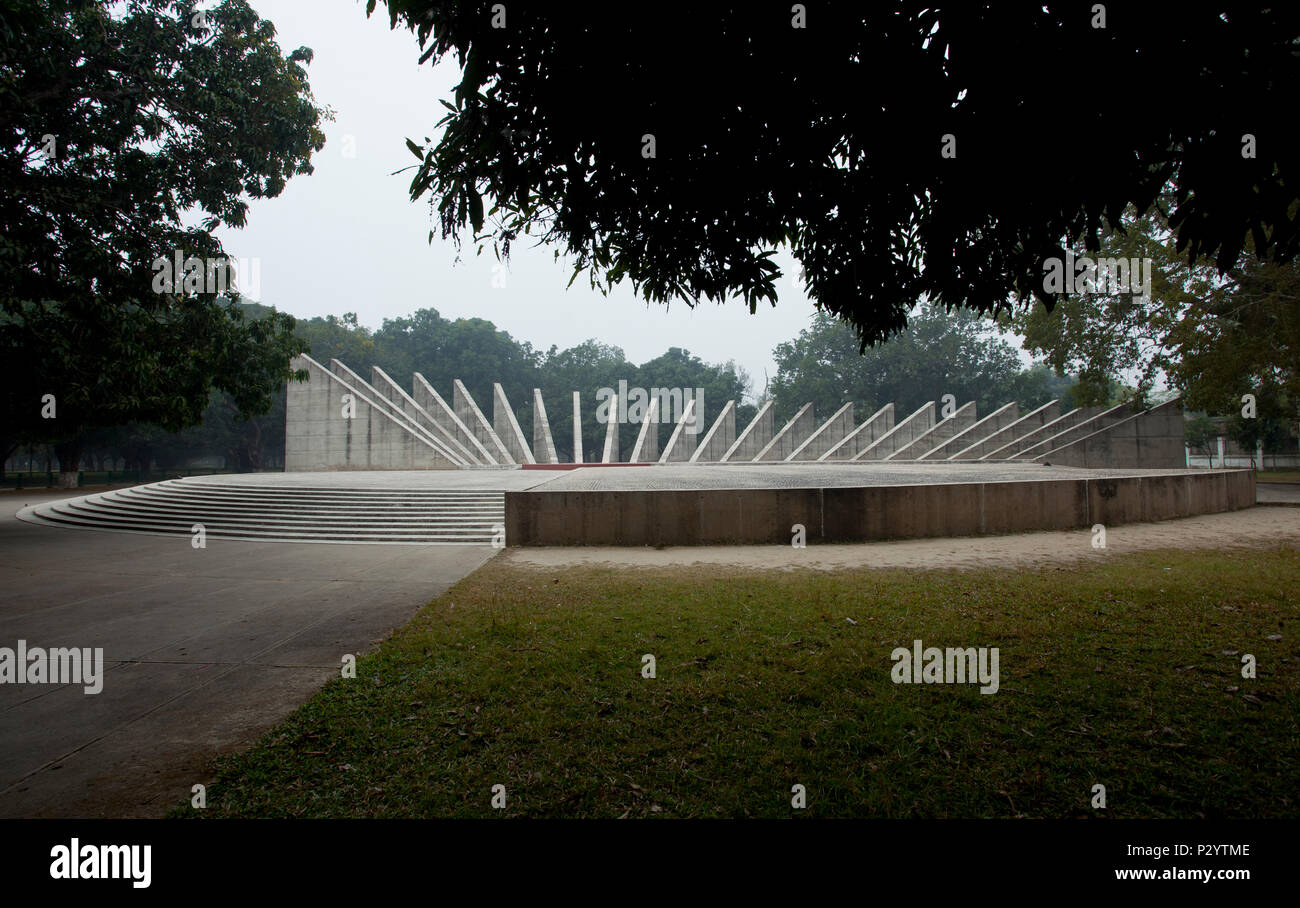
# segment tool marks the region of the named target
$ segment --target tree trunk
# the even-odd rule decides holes
[[[262,458],[260,428],[255,420],[250,420],[245,426],[241,434],[238,453],[239,463],[238,472],[243,473],[260,471]]]
[[[61,489],[76,489],[79,484],[79,466],[82,453],[83,443],[79,437],[54,445],[55,454],[59,462],[60,472],[57,487]]]

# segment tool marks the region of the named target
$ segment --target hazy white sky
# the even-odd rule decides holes
[[[804,328],[815,309],[790,276],[797,270],[788,253],[777,258],[784,273],[777,306],[761,308],[753,316],[740,300],[721,305],[706,303],[693,310],[680,303],[647,306],[626,282],[605,298],[590,288],[584,275],[565,290],[572,271],[547,248],[517,245],[503,274],[490,250],[477,258],[467,234],[459,263],[453,242],[439,239],[428,203],[408,200],[410,173],[392,174],[416,161],[404,144],[407,136],[421,144],[445,111],[437,100],[450,97],[459,74],[453,63],[417,66],[419,47],[410,31],[390,31],[384,4],[367,20],[364,0],[249,0],[261,16],[274,22],[283,53],[307,45],[316,54],[307,72],[318,103],[335,109],[337,119],[324,125],[328,144],[314,159],[315,174],[293,178],[279,198],[252,202],[246,229],[218,232],[229,256],[259,262],[256,298],[299,317],[355,312],[369,328],[424,307],[434,307],[445,317],[481,317],[538,348],[570,347],[592,337],[623,348],[631,361],[641,363],[677,345],[712,363],[734,359],[749,371],[759,392],[767,374],[775,377],[772,349]]]

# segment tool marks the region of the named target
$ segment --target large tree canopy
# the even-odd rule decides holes
[[[415,30],[426,61],[452,54],[464,70],[437,143],[408,143],[420,161],[410,191],[436,205],[444,237],[468,227],[504,252],[524,233],[551,240],[603,290],[627,277],[648,300],[776,302],[774,251],[786,244],[799,262],[812,300],[855,325],[866,344],[897,333],[918,298],[988,312],[1005,308],[1012,292],[1054,301],[1043,286],[1044,262],[1080,239],[1091,249],[1130,204],[1144,212],[1168,184],[1177,204],[1169,219],[1183,252],[1231,267],[1249,235],[1259,253],[1286,261],[1300,248],[1296,219],[1300,160],[1288,115],[1300,75],[1300,8],[1293,4],[1184,6],[1022,2],[887,5],[876,3],[647,4],[601,5],[386,0],[392,26]]]
[[[1115,381],[1134,381],[1136,394],[1146,399],[1162,384],[1178,389],[1191,407],[1221,414],[1239,411],[1243,394],[1255,395],[1261,418],[1295,417],[1300,399],[1300,260],[1279,263],[1262,261],[1247,247],[1237,263],[1222,275],[1210,264],[1189,265],[1176,249],[1172,229],[1156,209],[1142,217],[1126,217],[1123,232],[1104,236],[1099,257],[1150,263],[1148,298],[1104,286],[1062,302],[1049,313],[1034,305],[1018,314],[1012,324],[1024,337],[1024,348],[1045,358],[1058,371],[1077,371],[1081,380],[1076,396],[1082,405],[1105,402]]]
[[[315,107],[306,78],[307,48],[282,56],[271,24],[260,19],[243,0],[226,0],[207,13],[195,13],[195,3],[166,0],[8,0],[0,11],[0,367],[0,402],[5,433],[61,442],[62,470],[76,469],[77,438],[86,428],[144,421],[175,429],[199,421],[214,387],[230,394],[240,413],[264,412],[289,373],[289,359],[303,345],[292,336],[293,319],[273,312],[247,319],[234,294],[222,294],[226,260],[212,231],[222,224],[243,225],[249,198],[276,197],[294,174],[311,173],[310,155],[325,144],[319,123],[328,112]],[[195,257],[194,283],[158,284],[157,259],[172,263]]]
[[[898,421],[928,401],[935,401],[950,393],[960,405],[973,400],[981,417],[1014,400],[1027,410],[1065,395],[1072,381],[1054,377],[1048,369],[1024,370],[1012,344],[972,311],[944,312],[940,307],[922,306],[914,313],[906,330],[888,343],[861,353],[851,328],[821,312],[794,340],[778,345],[773,353],[779,370],[771,385],[779,422],[790,417],[806,402],[812,401],[820,418],[828,417],[846,401],[856,402],[858,419],[864,419],[885,403],[894,402]]]

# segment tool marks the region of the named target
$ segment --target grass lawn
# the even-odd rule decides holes
[[[1079,566],[1013,571],[726,572],[711,568],[534,570],[492,561],[433,602],[373,654],[359,661],[356,679],[337,679],[250,751],[221,760],[203,812],[178,807],[175,815],[455,817],[513,816],[660,817],[1261,817],[1300,816],[1300,636],[1296,625],[1300,551],[1280,549],[1100,557]],[[920,638],[926,646],[999,647],[1001,690],[982,696],[977,685],[892,683],[890,651]],[[1258,657],[1258,678],[1243,680],[1240,659],[1246,652]],[[1107,810],[1089,807],[1094,782],[1107,786]],[[791,787],[806,786],[807,809],[791,809]],[[491,787],[506,785],[506,809],[491,809]],[[642,678],[642,654],[657,659],[657,678]]]
[[[1294,483],[1300,483],[1300,471],[1292,470],[1272,470],[1268,471],[1257,471],[1257,482],[1263,482]]]

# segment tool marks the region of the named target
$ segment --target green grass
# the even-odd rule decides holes
[[[1300,483],[1300,471],[1290,470],[1272,470],[1264,471],[1257,471],[1257,482],[1264,482],[1293,483]]]
[[[1039,570],[794,572],[574,569],[547,572],[491,562],[444,594],[358,665],[357,679],[337,679],[251,750],[220,761],[204,816],[585,817],[657,816],[1062,817],[1252,817],[1300,815],[1300,656],[1295,625],[1300,552],[1279,551],[1163,552]],[[889,653],[916,638],[934,646],[999,646],[1001,690],[992,696],[963,685],[894,685]],[[1258,679],[1242,680],[1239,654],[1258,658]],[[1107,810],[1089,808],[1093,783],[1107,786]],[[808,809],[791,810],[791,785],[807,786]],[[490,809],[491,786],[507,786],[506,810]],[[657,679],[640,676],[644,653],[657,656]]]

